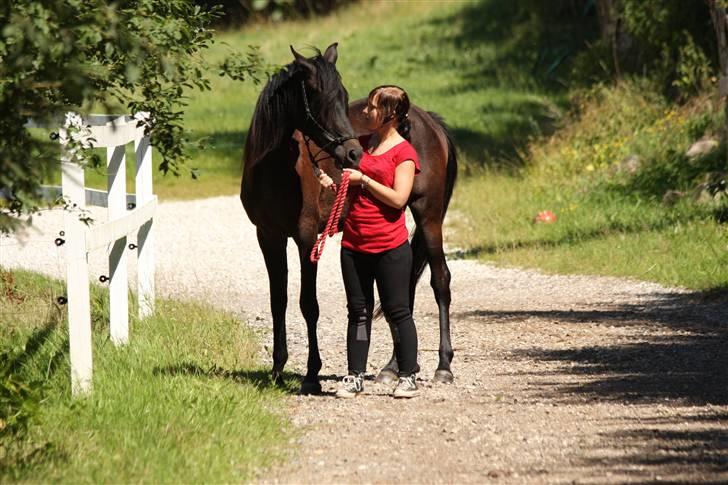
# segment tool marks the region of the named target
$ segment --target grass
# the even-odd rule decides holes
[[[618,276],[655,281],[670,286],[681,286],[702,290],[728,287],[728,233],[725,227],[709,217],[699,217],[687,203],[667,209],[659,202],[649,202],[636,197],[630,198],[601,189],[558,184],[538,186],[533,180],[489,173],[463,179],[457,190],[453,207],[467,217],[454,219],[454,234],[449,243],[462,249],[451,256],[472,257],[505,265],[536,268],[552,273],[567,274],[592,274]],[[552,210],[559,220],[553,224],[533,223],[533,217],[543,210]]]
[[[202,306],[160,301],[156,316],[141,322],[133,322],[129,346],[117,348],[108,339],[106,294],[96,287],[93,292],[94,391],[88,398],[70,399],[68,348],[64,309],[53,302],[64,291],[61,284],[30,273],[1,271],[3,296],[0,300],[0,425],[0,481],[60,482],[85,483],[112,482],[199,483],[245,481],[284,456],[289,433],[281,405],[283,390],[270,387],[266,372],[256,366],[257,340],[238,319]]]
[[[407,89],[414,103],[443,115],[454,133],[462,171],[452,207],[468,221],[450,240],[466,254],[502,264],[540,268],[550,271],[628,276],[698,289],[728,287],[728,271],[724,263],[726,206],[719,203],[692,203],[692,196],[683,196],[677,205],[662,203],[666,193],[693,194],[706,176],[728,171],[722,150],[693,162],[683,156],[690,144],[704,135],[713,136],[722,122],[720,102],[704,94],[678,106],[665,99],[648,82],[627,80],[618,85],[608,83],[586,91],[570,87],[567,63],[552,72],[553,58],[567,34],[563,25],[557,42],[546,45],[517,2],[480,0],[467,2],[357,2],[319,19],[255,25],[240,30],[219,33],[209,59],[222,59],[229,50],[257,44],[268,63],[281,65],[292,61],[289,44],[310,55],[309,45],[322,48],[339,41],[339,70],[352,99],[364,97],[375,84],[396,83]],[[243,142],[260,86],[213,76],[211,92],[192,93],[184,122],[194,137],[207,138],[211,148],[194,153],[190,166],[199,170],[200,179],[155,175],[155,189],[162,199],[183,199],[238,194]],[[558,223],[547,226],[531,224],[532,217],[541,210],[556,211]],[[623,171],[624,161],[634,156],[640,160],[639,171]],[[103,172],[88,174],[91,186],[104,183]]]
[[[239,31],[222,32],[217,35],[215,46],[206,54],[209,61],[222,60],[232,49],[243,50],[250,44],[258,45],[265,60],[273,65],[283,65],[292,61],[289,45],[308,55],[314,54],[309,45],[324,49],[332,42],[339,42],[339,60],[337,65],[352,100],[365,96],[373,86],[385,83],[398,83],[412,93],[413,102],[444,115],[456,133],[463,156],[478,165],[488,154],[514,154],[514,147],[525,145],[528,133],[551,122],[560,111],[559,99],[530,90],[514,89],[514,85],[534,87],[530,74],[515,69],[493,70],[492,65],[503,60],[494,44],[480,42],[480,23],[474,24],[476,16],[490,17],[498,2],[431,2],[427,1],[385,2],[363,1],[335,11],[332,15],[310,21],[293,21],[252,26]],[[205,138],[211,147],[205,150],[193,152],[189,167],[199,169],[200,179],[192,180],[187,174],[179,177],[155,173],[155,192],[163,199],[188,199],[239,193],[243,145],[252,113],[261,87],[249,82],[236,82],[210,73],[213,89],[208,92],[191,92],[184,123],[193,139]],[[88,170],[88,186],[103,187],[107,178],[103,170]],[[133,188],[132,171],[129,167],[128,185]],[[489,29],[495,29],[496,20],[492,20]],[[132,160],[130,150],[126,160]]]

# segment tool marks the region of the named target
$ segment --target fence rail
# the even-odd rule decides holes
[[[137,287],[139,319],[146,318],[154,312],[154,238],[153,223],[157,202],[152,186],[152,154],[150,142],[140,122],[146,114],[132,115],[91,115],[83,118],[83,125],[89,129],[94,148],[106,148],[108,181],[106,192],[85,188],[84,168],[75,161],[73,155],[61,145],[61,160],[62,182],[60,187],[43,187],[43,193],[53,199],[61,195],[69,208],[64,215],[66,258],[66,277],[72,389],[75,395],[91,392],[93,368],[88,252],[107,246],[109,267],[110,337],[115,345],[125,345],[129,339],[129,319],[127,249],[135,248],[138,254]],[[126,194],[126,172],[125,145],[134,142],[136,167],[135,194]],[[108,221],[99,225],[87,225],[78,215],[89,205],[107,207]],[[128,246],[128,235],[137,230],[136,246]],[[68,140],[66,129],[61,127],[58,140]],[[30,121],[26,126],[41,127]]]

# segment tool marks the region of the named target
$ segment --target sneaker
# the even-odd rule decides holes
[[[421,393],[416,384],[416,375],[412,373],[412,375],[399,378],[399,382],[396,388],[393,393],[393,397],[398,398],[410,398],[418,396]]]
[[[359,375],[348,375],[343,377],[342,381],[339,388],[336,393],[336,397],[341,398],[354,398],[363,391],[363,378]]]

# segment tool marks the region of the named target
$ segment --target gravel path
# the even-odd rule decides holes
[[[691,293],[644,282],[589,276],[555,276],[458,260],[451,261],[453,299],[452,310],[455,384],[435,387],[429,383],[437,362],[437,310],[425,274],[418,292],[415,316],[420,336],[423,396],[403,403],[387,396],[391,389],[366,381],[364,396],[343,402],[330,396],[345,368],[345,308],[338,266],[337,238],[329,242],[319,267],[320,329],[325,396],[288,398],[298,445],[286,464],[259,477],[260,481],[278,483],[301,482],[392,482],[615,483],[657,481],[728,482],[728,309],[725,298]],[[262,330],[266,348],[271,344],[266,275],[254,233],[236,196],[160,204],[156,225],[158,237],[157,286],[162,295],[208,302],[246,317],[250,324]],[[36,230],[28,232],[23,246],[14,238],[0,238],[0,266],[25,267],[61,277],[64,254],[51,243],[63,225],[60,211],[51,211],[36,219]],[[305,326],[297,308],[298,262],[294,244],[289,244],[290,277],[288,328],[290,360],[287,369],[300,374],[305,370],[306,348]],[[390,340],[385,322],[377,321],[373,332],[370,369],[372,376],[390,355]],[[104,273],[103,255],[91,255],[93,276]]]

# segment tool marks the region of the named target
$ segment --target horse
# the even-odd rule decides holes
[[[279,383],[288,356],[286,338],[287,277],[286,243],[289,237],[293,238],[298,248],[301,271],[300,309],[306,322],[309,347],[307,370],[299,390],[303,394],[321,393],[318,375],[321,365],[316,329],[319,313],[316,291],[316,266],[308,258],[317,236],[325,226],[334,198],[331,191],[321,191],[314,173],[321,167],[338,182],[344,167],[358,168],[362,151],[353,127],[359,126],[358,134],[362,134],[361,100],[348,105],[348,94],[336,69],[338,50],[335,42],[322,53],[308,59],[291,48],[295,60],[271,77],[259,96],[245,143],[240,198],[250,221],[256,226],[257,237],[269,277],[270,305],[273,322],[273,381]],[[440,311],[440,362],[434,378],[438,382],[452,382],[450,363],[453,356],[449,330],[450,276],[442,248],[442,223],[454,185],[457,165],[454,146],[445,126],[437,116],[414,107],[410,112],[414,145],[422,162],[422,171],[417,177],[409,204],[418,226],[412,242],[414,258],[410,289],[413,298],[416,283],[428,261],[432,269],[432,284]],[[395,354],[377,378],[384,380],[397,371]],[[304,157],[293,137],[295,131],[302,133],[308,148]]]

